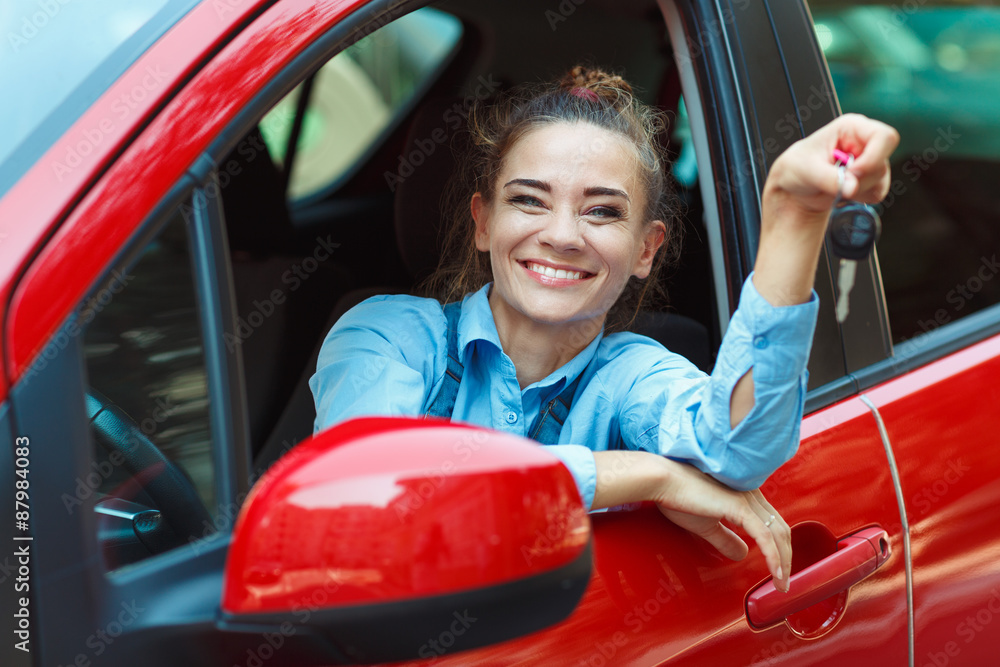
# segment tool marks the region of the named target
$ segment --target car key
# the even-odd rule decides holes
[[[838,300],[836,306],[836,317],[839,324],[845,321],[849,311],[849,296],[855,282],[857,267],[857,262],[866,258],[877,240],[881,230],[881,223],[878,215],[872,207],[858,202],[843,202],[843,188],[847,170],[853,160],[853,156],[835,149],[834,156],[839,166],[838,189],[828,225],[827,236],[834,254],[840,258],[837,280]]]

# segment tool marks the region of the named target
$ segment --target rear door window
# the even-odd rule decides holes
[[[882,204],[883,234],[877,247],[893,339],[898,343],[945,325],[1000,302],[1000,129],[1000,43],[1000,8],[984,3],[952,2],[885,4],[820,0],[810,2],[818,39],[825,53],[843,112],[859,112],[884,121],[899,129],[902,142],[892,158],[893,178],[889,194]]]
[[[363,162],[368,153],[403,117],[454,54],[462,34],[461,22],[451,15],[429,8],[423,8],[375,30],[333,58],[318,71],[311,83],[303,83],[277,104],[262,120],[260,127],[271,156],[285,170],[291,169],[287,196],[293,200],[316,194],[335,184]],[[294,151],[290,148],[302,94],[308,94]],[[292,164],[286,164],[291,152]]]

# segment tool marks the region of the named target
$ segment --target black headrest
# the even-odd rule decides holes
[[[258,127],[255,127],[222,161],[219,168],[219,183],[223,201],[230,247],[232,251],[269,256],[277,253],[290,245],[293,237],[292,222],[287,208],[282,175],[272,159]]]

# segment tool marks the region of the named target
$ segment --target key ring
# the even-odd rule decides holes
[[[854,155],[834,148],[833,155],[838,167],[838,186],[837,193],[832,208],[836,209],[843,199],[843,189],[846,179],[846,172],[853,163],[854,159]]]

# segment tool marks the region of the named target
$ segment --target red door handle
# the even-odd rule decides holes
[[[789,581],[789,592],[783,593],[776,590],[773,580],[769,580],[751,593],[746,602],[747,616],[751,625],[760,629],[781,621],[787,616],[818,603],[844,590],[866,578],[885,562],[891,554],[887,532],[880,528],[867,528],[839,541],[836,552],[792,575]]]

